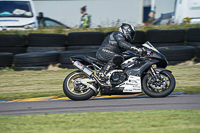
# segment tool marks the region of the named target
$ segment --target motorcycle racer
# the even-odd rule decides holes
[[[115,65],[117,66],[121,64],[123,61],[124,60],[122,56],[121,57],[121,53],[127,50],[129,50],[133,51],[137,54],[142,54],[143,50],[141,48],[137,48],[131,44],[135,38],[136,32],[135,28],[131,25],[126,23],[121,23],[123,24],[119,27],[119,31],[116,31],[107,36],[101,45],[96,54],[97,59],[101,60],[99,61],[107,62],[107,64],[100,70],[99,75],[101,77],[106,78],[106,74],[110,69],[112,67]]]

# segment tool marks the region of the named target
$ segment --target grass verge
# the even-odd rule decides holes
[[[8,99],[31,98],[35,97],[52,96],[56,96],[60,97],[65,96],[62,90],[62,86],[64,78],[71,72],[75,70],[73,69],[64,69],[62,70],[56,70],[34,71],[21,71],[5,70],[1,70],[0,73],[0,99]],[[183,91],[189,93],[199,93],[200,91],[200,65],[188,65],[184,66],[169,66],[167,69],[171,70],[173,73],[176,79],[176,87],[175,92],[181,92]]]
[[[154,111],[132,111],[110,112],[103,112],[81,113],[55,114],[37,115],[32,115],[10,116],[0,116],[0,132],[3,133],[21,132],[28,133],[36,133],[40,132],[57,133],[61,133],[65,132],[69,133],[80,132],[87,133],[85,132],[92,133],[104,133],[102,132],[109,133],[133,133],[131,132],[139,133],[143,133],[147,132],[152,133],[158,132],[157,133],[163,132],[172,133],[178,132],[185,133],[196,133],[200,131],[200,110],[156,110]]]
[[[37,30],[26,30],[22,31],[18,30],[6,30],[0,31],[0,34],[14,34],[23,35],[27,35],[31,33],[47,33],[60,34],[64,34],[68,35],[71,32],[104,32],[117,31],[119,28],[119,24],[118,26],[116,25],[117,26],[106,28],[104,28],[100,26],[97,28],[85,28],[87,29],[77,28],[67,29],[62,27],[50,29],[46,29],[40,28]],[[157,26],[149,24],[144,26],[135,26],[136,30],[146,31],[152,29],[168,30],[183,29],[188,30],[186,29],[193,28],[200,28],[200,24],[193,24],[184,23],[180,24],[164,25],[159,25]]]

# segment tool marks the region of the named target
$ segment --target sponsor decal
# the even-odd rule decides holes
[[[79,62],[78,65],[81,66],[83,65]]]

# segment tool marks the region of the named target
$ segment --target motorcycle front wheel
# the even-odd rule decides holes
[[[146,94],[151,97],[157,98],[161,97],[165,97],[172,93],[175,87],[175,83],[176,84],[174,76],[168,71],[164,71],[160,72],[160,75],[161,79],[157,82],[153,81],[155,82],[150,81],[153,79],[150,74],[145,75],[143,78],[142,82],[143,90],[145,93]]]
[[[89,88],[88,88],[82,84],[76,84],[77,79],[83,79],[88,78],[85,74],[79,71],[75,71],[71,73],[65,78],[65,79],[63,83],[63,90],[66,96],[71,99],[76,101],[81,100],[85,100],[89,99],[94,95],[94,91]]]

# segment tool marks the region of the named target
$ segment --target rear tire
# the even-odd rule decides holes
[[[154,89],[148,84],[149,74],[145,75],[143,78],[142,82],[143,90],[145,93],[146,94],[149,96],[154,98],[165,97],[172,93],[175,87],[175,83],[176,84],[174,76],[169,72],[167,71],[162,71],[160,74],[166,77],[167,77],[168,81],[167,81],[168,83],[161,89]],[[167,86],[168,86],[167,88],[163,88]]]
[[[85,91],[77,93],[74,89],[74,84],[73,84],[74,82],[72,81],[78,78],[86,78],[87,76],[83,73],[79,71],[75,71],[71,73],[65,78],[65,79],[63,83],[63,90],[66,96],[73,100],[78,101],[83,100],[87,100],[91,98],[95,93],[92,89],[89,89],[84,92]],[[71,84],[71,88],[70,86]]]

